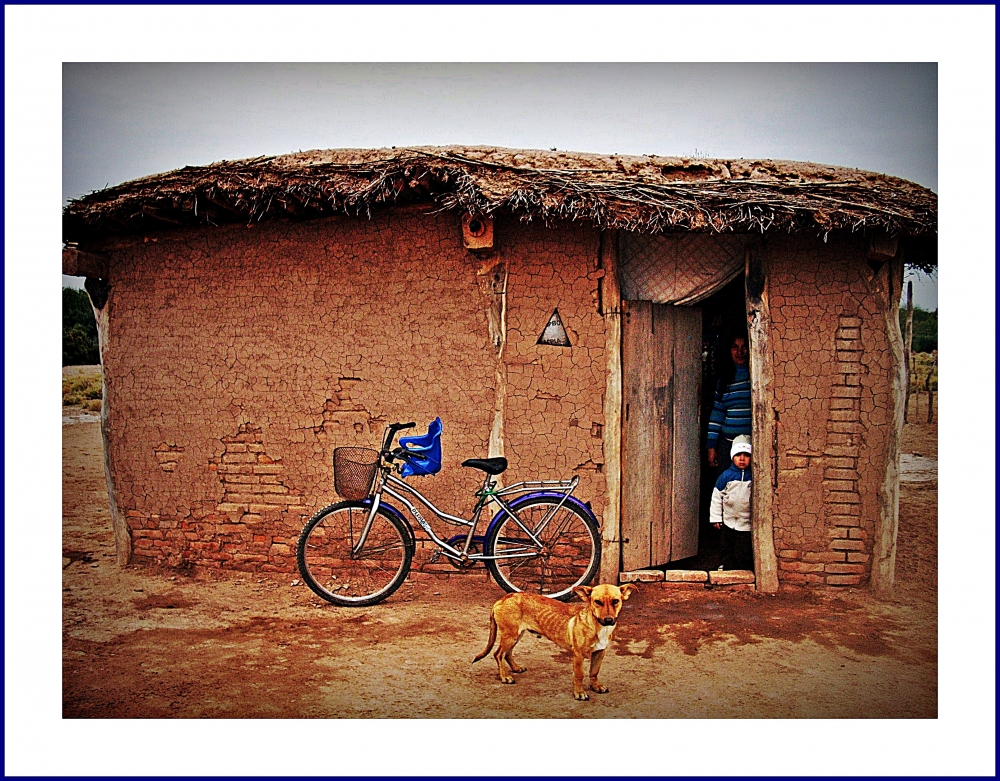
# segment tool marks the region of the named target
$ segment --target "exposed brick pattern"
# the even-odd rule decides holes
[[[864,551],[863,541],[845,539],[860,522],[861,497],[858,488],[859,481],[858,460],[861,454],[861,436],[863,432],[860,410],[862,366],[861,318],[839,315],[835,337],[834,348],[837,372],[832,386],[827,423],[827,446],[824,450],[824,500],[828,521],[829,551],[820,553],[805,553],[804,560],[823,561],[825,574],[837,576],[836,585],[858,585],[867,572],[863,562],[847,562],[847,550]]]
[[[302,497],[294,494],[284,484],[280,476],[283,469],[282,464],[267,455],[261,442],[261,430],[249,424],[242,425],[236,435],[222,438],[224,449],[220,457],[209,461],[209,469],[216,472],[223,487],[223,497],[217,508],[220,512],[240,514],[244,523],[260,522],[265,515],[272,518],[290,510],[300,514],[306,510]]]
[[[195,508],[179,517],[169,518],[157,514],[146,517],[133,509],[126,513],[133,538],[133,556],[172,565],[196,564],[213,568],[228,567],[283,571],[294,566],[294,544],[300,519],[307,511],[302,497],[289,490],[281,478],[282,465],[267,455],[261,442],[261,430],[246,423],[235,434],[221,438],[224,449],[220,456],[209,460],[207,470],[217,475],[222,488],[222,500],[210,508],[209,502],[200,502]],[[184,450],[174,446],[168,449],[158,448],[156,454],[175,457]],[[177,461],[160,461],[164,471],[173,471]]]
[[[176,469],[178,457],[184,452],[184,447],[174,444],[162,443],[154,449],[154,454],[162,470],[166,472],[172,472]]]

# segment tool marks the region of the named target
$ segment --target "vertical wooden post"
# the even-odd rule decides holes
[[[489,439],[488,458],[505,456],[504,425],[508,378],[504,356],[507,337],[506,323],[507,305],[507,290],[509,271],[507,262],[503,259],[484,264],[479,273],[488,303],[487,316],[490,341],[495,355],[495,394],[494,417]]]
[[[772,402],[773,394],[773,359],[770,344],[770,326],[767,255],[764,246],[749,246],[746,253],[745,282],[747,315],[750,355],[750,376],[752,399],[753,486],[752,491],[752,537],[757,591],[775,593],[779,585],[773,534],[773,504],[777,475],[777,434]]]
[[[927,423],[934,423],[934,392],[931,386],[931,379],[936,370],[937,358],[937,351],[934,350],[932,362],[929,368],[926,383],[926,388],[928,396],[928,408]]]
[[[112,305],[106,297],[99,308],[91,299],[97,327],[99,351],[102,375],[101,429],[104,457],[103,461],[116,554],[116,563],[121,567],[126,567],[130,562],[132,550],[132,539],[124,517],[120,512],[114,476],[113,457],[110,434],[110,414],[113,403],[105,370],[109,336],[109,309]]]
[[[603,447],[607,497],[602,530],[602,553],[600,571],[600,582],[617,583],[621,572],[622,418],[623,379],[622,374],[622,313],[617,231],[610,230],[601,232],[599,256],[599,263],[605,274],[599,281],[606,334],[605,352],[606,358],[606,387],[604,401]]]
[[[874,279],[881,297],[881,305],[890,353],[890,372],[889,417],[885,451],[882,464],[883,478],[878,494],[878,514],[875,520],[871,588],[874,595],[881,598],[889,597],[893,591],[898,527],[900,460],[905,398],[906,366],[903,355],[903,339],[899,325],[899,291],[902,283],[903,261],[899,257],[884,264]]]
[[[912,353],[912,335],[913,313],[912,290],[912,279],[907,284],[906,315],[906,326],[904,340],[904,365],[906,369],[904,410],[904,423],[908,422],[908,414],[910,393],[912,378],[910,370],[910,357]]]
[[[495,381],[494,414],[489,437],[487,457],[505,457],[505,422],[506,402],[508,391],[508,375],[504,356],[507,337],[506,315],[507,311],[507,290],[509,274],[509,267],[507,261],[491,253],[483,258],[482,264],[477,272],[480,287],[487,301],[487,321],[490,344],[495,356]],[[484,513],[492,515],[494,508],[488,506]],[[496,476],[497,485],[502,487],[502,476]]]

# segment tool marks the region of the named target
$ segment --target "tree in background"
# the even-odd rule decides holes
[[[913,312],[913,333],[912,352],[917,353],[929,353],[937,349],[937,334],[938,314],[937,310],[931,312],[915,305]],[[900,312],[900,326],[901,332],[905,333],[905,319],[906,315],[905,308],[901,307]]]
[[[94,365],[100,363],[96,322],[88,295],[86,291],[63,287],[63,366],[76,365]]]

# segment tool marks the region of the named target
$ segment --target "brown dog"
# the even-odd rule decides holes
[[[497,661],[500,681],[506,684],[516,683],[510,672],[523,673],[527,668],[518,666],[511,657],[512,650],[526,630],[545,636],[562,648],[573,652],[574,697],[578,700],[589,700],[583,685],[583,664],[585,655],[590,654],[590,689],[598,693],[610,691],[599,681],[598,676],[606,649],[610,642],[623,601],[628,599],[635,586],[629,584],[619,587],[606,583],[593,588],[582,586],[573,590],[583,600],[583,604],[567,604],[548,597],[523,592],[506,595],[494,604],[491,611],[489,640],[486,649],[472,661],[478,661],[486,656],[494,646],[499,626],[500,641],[494,656]]]

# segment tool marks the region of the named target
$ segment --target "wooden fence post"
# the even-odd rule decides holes
[[[904,423],[908,422],[908,411],[910,395],[911,371],[912,339],[913,310],[912,291],[912,279],[907,284],[906,315],[906,324],[904,340],[904,363],[907,372],[906,376],[905,385],[906,391],[904,405]]]
[[[926,388],[928,396],[928,406],[927,423],[934,423],[934,393],[931,387],[931,376],[936,372],[937,356],[936,350],[933,355],[932,363],[928,370],[928,374],[926,380]]]

